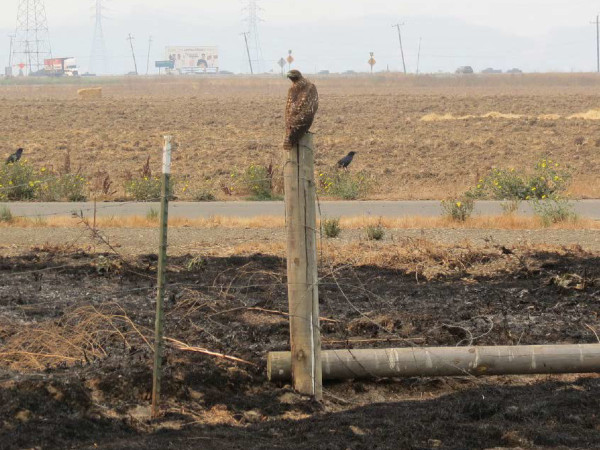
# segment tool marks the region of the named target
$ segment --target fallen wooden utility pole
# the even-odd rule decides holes
[[[293,381],[293,386],[299,393],[312,396],[318,400],[322,400],[321,348],[319,322],[319,314],[316,233],[316,188],[314,180],[314,155],[312,134],[308,133],[301,138],[300,143],[287,152],[284,170],[284,180],[287,238],[287,274],[289,305],[291,354],[295,355],[292,363],[290,355],[290,375]]]
[[[581,373],[600,372],[600,344],[574,344],[569,345],[507,346],[405,348],[383,349],[330,350],[321,352],[323,379],[334,380],[388,377],[490,375]],[[268,354],[267,372],[270,381],[288,381],[291,376],[291,352],[273,352]]]

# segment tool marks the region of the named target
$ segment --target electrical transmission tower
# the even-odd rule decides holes
[[[104,38],[102,21],[103,17],[102,11],[104,9],[102,4],[104,0],[95,0],[95,23],[93,40],[91,53],[90,57],[89,72],[93,73],[97,72],[104,73],[108,73],[108,62],[106,48]]]
[[[19,0],[17,12],[17,21],[14,44],[12,54],[11,62],[23,69],[30,75],[43,69],[44,67],[44,59],[50,59],[52,56],[46,12],[43,0]]]
[[[248,33],[246,36],[248,40],[248,49],[251,56],[252,65],[255,73],[261,73],[263,70],[263,58],[258,29],[258,25],[261,20],[259,14],[261,9],[258,5],[258,0],[244,0],[246,4],[243,10],[247,15],[246,19],[244,19],[248,26]]]

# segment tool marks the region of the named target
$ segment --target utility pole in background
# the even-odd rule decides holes
[[[153,41],[152,36],[150,36],[149,39],[148,47],[147,60],[147,64],[146,75],[150,74],[149,73],[149,71],[150,57],[151,45]]]
[[[138,75],[138,71],[137,64],[136,60],[133,46],[132,42],[134,38],[130,32],[127,39],[130,43],[130,45],[133,59],[135,71],[135,74]]]
[[[404,74],[406,74],[407,73],[403,48],[401,33],[400,27],[404,25],[403,23],[399,23],[399,24],[392,25],[393,28],[397,28],[398,32],[399,41],[402,59]]]
[[[595,21],[589,23],[596,25],[596,32],[597,62],[597,72],[600,73],[600,15],[597,15]]]
[[[416,72],[417,76],[419,73],[420,63],[421,45],[422,39],[420,36],[419,41],[418,51],[417,64]]]
[[[253,68],[252,63],[249,46],[248,41],[248,32],[243,32],[242,35],[244,36],[248,59],[251,75],[253,75]]]
[[[8,36],[10,40],[9,62],[8,64],[9,72],[9,73],[5,75],[9,76],[8,75],[12,76],[12,56],[14,37],[15,39],[16,35],[8,35]]]

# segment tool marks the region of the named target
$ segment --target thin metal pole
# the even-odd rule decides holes
[[[164,349],[164,343],[163,330],[164,326],[163,307],[166,279],[167,243],[168,221],[168,203],[170,194],[169,190],[170,180],[171,146],[171,136],[164,136],[165,141],[163,151],[162,183],[159,227],[160,231],[159,244],[159,254],[157,276],[157,294],[155,328],[154,359],[152,396],[152,417],[156,418],[159,413],[161,384],[162,376],[162,360]]]
[[[9,66],[11,69],[11,76],[12,74],[12,66],[13,48],[13,43],[15,36],[16,35],[9,35],[10,41],[9,61]]]
[[[152,36],[150,36],[149,39],[148,49],[147,58],[147,64],[146,75],[150,74],[149,73],[150,57],[150,55],[151,45],[153,41]]]
[[[596,20],[597,41],[597,72],[600,73],[600,15],[597,15]]]
[[[417,76],[419,74],[420,62],[421,46],[422,38],[419,38],[418,56],[417,61],[417,67],[416,72]]]

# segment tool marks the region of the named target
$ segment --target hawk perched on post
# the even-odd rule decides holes
[[[284,149],[292,149],[294,145],[298,144],[302,136],[309,131],[317,111],[319,101],[317,89],[315,85],[303,77],[301,73],[297,70],[291,70],[286,76],[294,83],[289,90],[285,116],[286,122],[286,134],[284,144]]]

